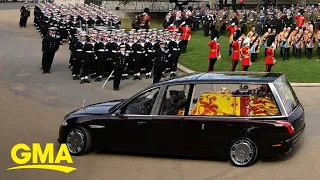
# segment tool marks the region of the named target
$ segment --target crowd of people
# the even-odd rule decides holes
[[[239,61],[241,61],[243,71],[247,71],[252,63],[257,61],[260,48],[264,48],[264,52],[266,67],[266,71],[271,71],[272,67],[276,61],[274,57],[276,49],[280,49],[279,53],[283,60],[288,60],[291,56],[291,48],[292,50],[292,56],[299,59],[304,56],[308,59],[312,59],[313,49],[317,47],[317,54],[320,55],[320,10],[320,5],[312,5],[302,6],[299,4],[288,6],[279,6],[263,4],[265,6],[258,6],[255,10],[235,9],[219,9],[219,6],[215,9],[210,9],[207,7],[194,9],[194,8],[170,10],[163,23],[163,28],[175,31],[181,22],[185,22],[195,31],[200,30],[199,25],[202,25],[204,36],[210,36],[211,40],[209,44],[210,49],[208,71],[214,70],[214,66],[216,61],[221,58],[219,38],[222,33],[227,35],[229,42],[229,54],[232,60],[231,71],[234,71]]]
[[[59,5],[52,3],[41,3],[34,8],[34,23],[43,38],[43,52],[42,67],[43,73],[50,73],[51,66],[54,54],[64,42],[69,42],[70,58],[70,66],[74,80],[80,80],[80,84],[89,83],[91,78],[101,82],[104,78],[114,78],[114,90],[119,90],[119,85],[121,80],[129,79],[129,76],[133,76],[133,80],[141,79],[141,74],[145,74],[146,79],[153,77],[153,83],[159,82],[161,77],[165,77],[166,73],[170,73],[170,77],[176,77],[177,65],[180,55],[186,51],[188,43],[191,37],[191,32],[199,30],[201,25],[205,36],[211,36],[209,44],[210,49],[208,71],[214,71],[214,64],[221,58],[219,37],[225,31],[229,41],[229,55],[232,61],[230,70],[234,71],[240,61],[243,71],[247,71],[252,63],[257,60],[260,48],[264,48],[266,71],[270,72],[276,61],[274,57],[276,49],[280,48],[280,54],[283,60],[289,60],[291,49],[293,57],[300,58],[305,55],[308,59],[312,59],[312,52],[318,42],[317,52],[320,56],[320,36],[319,25],[320,19],[319,6],[309,6],[303,7],[299,5],[278,8],[274,6],[264,7],[259,7],[256,11],[219,9],[200,8],[170,9],[164,20],[162,29],[150,29],[151,18],[147,12],[137,16],[132,25],[132,29],[128,32],[121,28],[121,22],[118,17],[102,7],[93,4],[75,5]],[[20,8],[24,11],[29,8]]]
[[[175,77],[176,73],[177,65],[180,54],[185,51],[188,42],[191,36],[191,29],[182,23],[179,27],[182,33],[171,31],[164,29],[132,29],[126,33],[125,30],[120,28],[121,23],[115,15],[101,7],[93,4],[87,5],[58,5],[50,3],[41,3],[34,8],[34,23],[43,38],[43,52],[42,67],[43,73],[50,73],[52,61],[55,53],[63,43],[69,41],[70,59],[70,66],[72,73],[73,80],[80,80],[80,84],[89,83],[92,77],[96,81],[101,81],[105,78],[114,78],[114,90],[119,90],[119,85],[121,80],[128,79],[131,74],[134,80],[141,79],[141,74],[145,74],[146,79],[153,77],[153,83],[159,82],[162,77],[166,77],[166,73],[170,73],[170,77]]]

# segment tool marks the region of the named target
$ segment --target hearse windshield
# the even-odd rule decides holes
[[[274,82],[275,87],[277,90],[281,99],[288,114],[290,113],[298,106],[299,102],[291,86],[284,75],[282,76]]]

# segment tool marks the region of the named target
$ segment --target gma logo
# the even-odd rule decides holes
[[[69,164],[73,164],[73,161],[66,145],[67,144],[61,144],[61,145],[55,159],[54,158],[54,144],[52,143],[47,143],[43,151],[40,145],[40,143],[33,143],[31,149],[28,145],[21,143],[14,146],[11,151],[11,156],[12,160],[19,166],[12,167],[7,169],[8,170],[27,169],[40,169],[60,171],[60,172],[69,173],[75,170],[76,170],[76,168],[68,166],[58,165],[62,162],[60,161],[65,161]],[[23,150],[23,152],[21,152],[19,158],[17,154],[18,150]],[[27,163],[31,161],[31,163],[27,164]]]

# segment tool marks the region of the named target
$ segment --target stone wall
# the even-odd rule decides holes
[[[84,0],[54,0],[55,3],[60,4],[74,4],[72,5],[77,4],[84,4]]]

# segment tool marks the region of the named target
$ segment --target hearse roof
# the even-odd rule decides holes
[[[253,83],[251,84],[260,83],[272,83],[284,74],[282,73],[278,73],[256,72],[211,72],[207,73],[195,72],[196,73],[181,75],[183,76],[177,76],[176,78],[166,79],[160,82],[158,85],[181,84],[188,84],[209,83]]]

